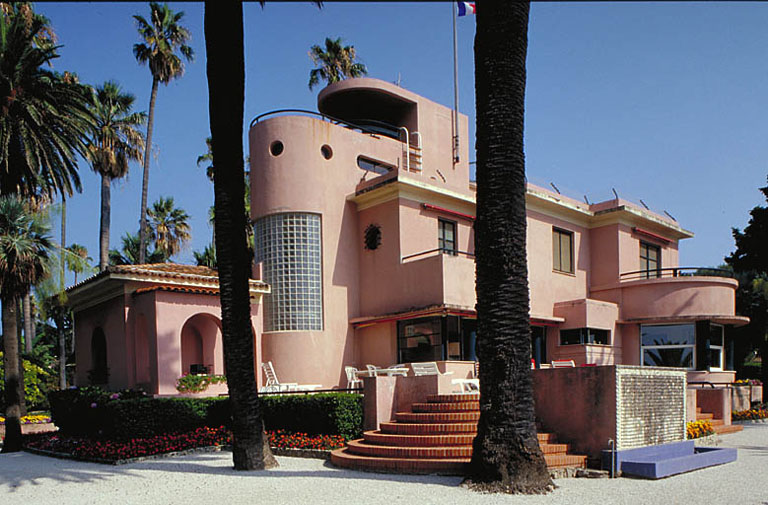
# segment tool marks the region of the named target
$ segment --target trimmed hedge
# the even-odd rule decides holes
[[[203,426],[217,427],[231,424],[231,412],[229,400],[225,398],[149,398],[135,392],[108,393],[96,387],[51,392],[50,397],[52,419],[64,434],[117,439],[139,438],[180,431],[190,431]],[[266,429],[318,434],[341,435],[348,439],[359,437],[362,432],[362,396],[348,393],[321,393],[310,395],[260,396]]]

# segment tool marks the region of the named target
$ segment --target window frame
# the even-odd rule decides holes
[[[562,346],[581,345],[604,345],[611,346],[611,330],[599,328],[585,327],[581,327],[579,328],[560,328],[558,335],[558,345]],[[563,343],[562,334],[564,332],[572,332],[579,331],[579,342],[567,343]],[[599,342],[595,342],[594,332],[605,332],[606,336],[605,343]]]
[[[457,222],[440,217],[438,219],[438,249],[441,253],[455,256],[458,254],[457,245],[457,239],[458,229]],[[452,247],[450,248],[446,246],[445,232],[445,228],[448,224],[452,227],[453,234]]]
[[[641,277],[644,279],[657,278],[661,277],[662,259],[662,249],[659,245],[641,240],[639,242],[639,253]],[[656,251],[656,267],[653,269],[650,268],[651,259],[649,253],[650,249]]]
[[[725,328],[722,324],[710,323],[710,329],[709,348],[710,358],[709,369],[712,371],[725,371],[725,364],[724,360],[725,356]],[[713,345],[713,341],[712,336],[714,328],[719,328],[721,340],[720,341],[720,345]],[[713,366],[711,355],[711,350],[717,350],[719,353],[719,366]]]
[[[679,324],[654,324],[640,325],[639,339],[640,349],[640,366],[660,366],[658,365],[648,365],[645,363],[644,356],[645,349],[668,349],[691,348],[691,367],[674,367],[682,370],[693,371],[697,370],[697,344],[696,327],[695,323],[683,323]],[[643,327],[653,327],[656,326],[691,326],[693,329],[693,344],[671,344],[653,345],[647,346],[643,345]]]
[[[553,259],[552,263],[554,272],[575,275],[574,253],[575,247],[575,232],[552,226],[552,245]],[[569,258],[570,270],[563,269],[562,265],[563,261],[562,246],[562,236],[566,236],[570,238],[569,251],[570,256]],[[555,251],[555,245],[557,242],[557,249],[559,253],[556,258]]]

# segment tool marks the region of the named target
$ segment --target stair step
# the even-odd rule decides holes
[[[388,458],[442,459],[471,458],[472,454],[472,445],[460,446],[443,446],[423,447],[395,446],[380,445],[369,443],[363,440],[353,440],[348,443],[348,449],[352,454]]]
[[[712,419],[714,418],[714,414],[710,413],[705,413],[697,412],[696,417],[697,420],[703,420]]]
[[[548,468],[563,468],[567,467],[586,468],[586,464],[587,456],[581,455],[551,454],[543,454]]]
[[[718,426],[713,426],[715,433],[720,435],[732,433],[739,432],[743,430],[743,426],[739,425],[720,425]]]
[[[438,446],[471,445],[476,434],[474,432],[470,433],[462,433],[443,435],[409,435],[385,433],[378,431],[368,431],[363,434],[364,439],[369,442],[385,445],[413,446],[423,447]]]
[[[557,438],[555,433],[540,433],[542,432],[536,434],[539,442],[542,443],[555,443]]]
[[[717,426],[721,426],[725,424],[723,419],[710,419],[710,424],[713,428]]]
[[[479,402],[479,393],[454,393],[452,394],[433,394],[427,395],[427,402],[432,403],[441,403],[464,402],[472,401],[475,402]]]
[[[436,412],[422,413],[400,412],[396,413],[395,418],[398,422],[415,423],[443,423],[466,422],[477,422],[480,415],[479,411],[469,411],[467,412]]]
[[[453,402],[451,403],[416,403],[412,404],[412,409],[415,413],[438,412],[474,411],[479,411],[479,402]]]
[[[477,423],[438,423],[434,424],[420,423],[382,422],[380,426],[382,432],[396,434],[427,435],[437,435],[451,433],[476,433],[477,427]]]
[[[439,459],[417,459],[363,456],[354,454],[343,448],[331,452],[331,462],[337,466],[350,469],[369,471],[416,474],[429,474],[433,473],[451,475],[463,475],[471,458]]]
[[[566,454],[570,449],[570,444],[563,444],[543,443],[539,443],[542,453],[547,454]]]

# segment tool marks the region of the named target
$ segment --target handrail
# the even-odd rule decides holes
[[[410,172],[410,145],[409,134],[408,130],[404,125],[398,128],[401,132],[405,131],[405,142],[406,146],[405,153],[405,168],[406,172]]]
[[[729,270],[717,268],[703,267],[670,267],[657,269],[642,270],[620,273],[619,280],[650,279],[672,277],[692,277],[703,276],[733,278],[734,274]],[[710,272],[714,272],[718,275],[705,275]],[[702,274],[697,273],[702,271]]]
[[[451,250],[443,248],[437,248],[429,250],[420,252],[401,257],[401,262],[407,259],[424,255],[440,251],[446,254],[453,255],[463,255],[470,258],[474,258],[475,256],[474,254],[465,251]]]
[[[690,381],[686,384],[691,385],[707,385],[714,389],[716,388],[715,384],[709,381]]]
[[[278,109],[261,114],[255,117],[249,124],[249,128],[251,128],[265,117],[288,113],[291,114],[301,114],[318,117],[325,121],[351,129],[358,130],[364,133],[374,135],[384,135],[381,131],[375,129],[367,126],[340,119],[323,113],[304,109],[297,109],[289,108],[287,109]],[[393,133],[398,130],[398,127],[385,122],[371,119],[365,119],[365,123],[378,124],[391,129]]]
[[[321,393],[330,392],[362,392],[364,388],[347,388],[343,389],[319,389],[313,390],[291,391],[282,391],[260,392],[257,393],[257,396],[268,395],[301,394]]]

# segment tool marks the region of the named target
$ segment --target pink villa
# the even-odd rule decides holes
[[[438,361],[442,370],[460,370],[475,359],[474,224],[476,187],[470,180],[467,117],[459,114],[458,162],[454,156],[454,111],[392,84],[368,77],[334,83],[318,94],[318,112],[276,111],[259,116],[250,124],[251,206],[256,238],[256,260],[251,290],[253,327],[259,385],[265,383],[259,363],[271,361],[281,381],[347,388],[345,367]],[[527,230],[533,357],[537,368],[556,360],[572,360],[577,365],[632,365],[639,367],[676,367],[687,372],[688,384],[726,385],[734,380],[731,328],[748,322],[734,313],[737,281],[709,271],[678,267],[678,241],[694,236],[673,220],[621,199],[587,204],[530,184],[527,188]],[[68,289],[75,316],[78,384],[103,383],[114,389],[141,385],[155,395],[176,394],[175,382],[183,373],[223,373],[216,273],[204,268],[176,265],[115,266]],[[718,395],[715,410],[730,422],[730,396]],[[689,393],[688,418],[695,418],[696,393]]]

